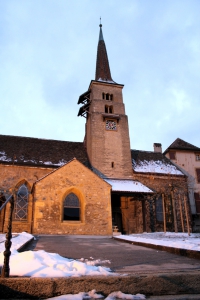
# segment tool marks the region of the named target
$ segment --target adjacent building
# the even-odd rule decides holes
[[[179,138],[178,138],[162,153],[168,158],[176,165],[178,166],[187,177],[188,183],[188,189],[190,205],[193,222],[193,230],[200,232],[200,148],[193,145]]]

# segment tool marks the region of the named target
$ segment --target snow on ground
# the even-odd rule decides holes
[[[82,258],[78,260],[85,263],[88,265],[96,266],[98,265],[109,264],[111,263],[110,260],[104,260],[96,259],[95,261],[93,257],[90,257],[90,260]]]
[[[12,254],[10,258],[10,275],[13,276],[43,277],[76,277],[89,275],[92,276],[101,275],[105,276],[116,275],[116,274],[111,272],[110,268],[100,266],[90,265],[86,263],[76,260],[65,258],[56,253],[49,253],[43,250],[35,251],[27,251],[19,253],[17,250],[12,250]],[[4,264],[3,263],[3,254],[1,251],[0,256],[0,265]],[[23,261],[23,264],[20,263]]]
[[[100,299],[104,298],[104,296],[96,293],[96,290],[93,290],[89,292],[88,293],[82,292],[78,293],[80,294],[71,295],[73,294],[64,295],[46,299],[47,300],[77,300],[96,299]],[[125,294],[120,291],[116,292],[113,292],[106,297],[105,300],[125,299],[129,300],[134,299],[132,300],[146,299],[145,295],[139,293],[135,295],[127,294]]]
[[[162,232],[156,232],[154,233],[145,233],[137,234],[123,235],[115,236],[115,238],[120,239],[122,239],[135,242],[140,242],[150,244],[158,245],[176,248],[185,249],[189,250],[200,251],[200,233],[191,233],[190,236],[186,233]]]
[[[103,261],[99,259],[95,260],[91,257],[90,260],[82,258],[80,260],[76,260],[65,258],[55,253],[49,253],[43,250],[35,251],[27,251],[19,253],[17,250],[24,244],[28,241],[35,237],[32,235],[25,232],[18,234],[13,234],[11,251],[12,253],[10,259],[10,275],[13,276],[43,277],[73,277],[89,275],[91,276],[100,275],[108,276],[117,274],[111,272],[110,268],[102,267],[101,265],[106,263],[110,263],[110,261],[106,260]],[[3,265],[4,256],[3,253],[5,249],[5,235],[1,233],[0,238],[0,265]],[[20,262],[23,261],[23,264]]]
[[[105,275],[103,276],[117,275],[109,270],[111,269],[100,266],[105,263],[109,263],[108,259],[103,261],[99,259],[95,260],[90,256],[90,260],[82,258],[75,260],[62,257],[58,254],[54,253],[48,253],[43,250],[35,251],[27,251],[20,253],[16,250],[33,237],[32,235],[24,232],[19,234],[13,234],[12,245],[12,254],[10,258],[10,275],[36,277],[75,277],[89,275],[95,276],[96,275]],[[160,232],[155,233],[148,233],[125,235],[116,236],[116,238],[158,245],[162,245],[172,247],[200,251],[200,234],[196,234],[192,233],[189,237],[187,233]],[[87,293],[81,292],[75,295],[64,295],[47,299],[58,300],[73,300],[96,299],[104,298],[101,294],[97,294],[95,290],[93,290]],[[141,294],[133,295],[124,294],[119,291],[110,294],[105,300],[124,299],[145,299],[145,296]],[[0,265],[3,265],[3,258],[4,260],[3,252],[5,248],[4,243],[5,239],[5,235],[1,234],[0,237]],[[23,264],[19,263],[23,260]]]
[[[24,232],[20,233],[12,233],[12,241],[11,252],[14,248],[16,250],[20,249],[20,247],[29,241],[34,238],[34,236],[28,233]],[[5,249],[5,245],[6,235],[4,234],[0,234],[0,252],[4,251]]]

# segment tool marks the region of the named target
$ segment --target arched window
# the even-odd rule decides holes
[[[25,220],[27,219],[28,207],[28,189],[26,185],[24,184],[22,184],[18,189],[15,203],[14,214],[14,219],[17,220]]]
[[[109,100],[109,94],[107,92],[106,96],[106,100]]]
[[[78,198],[74,193],[71,193],[67,195],[64,201],[63,216],[63,220],[74,221],[79,221],[80,219],[80,202]]]
[[[112,102],[113,98],[113,94],[110,95],[110,99]]]
[[[102,93],[102,99],[105,99],[105,95],[106,94]]]

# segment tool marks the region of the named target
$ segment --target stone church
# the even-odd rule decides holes
[[[111,76],[106,47],[103,36],[101,23],[97,52],[95,80],[91,81],[86,92],[80,95],[78,102],[79,106],[78,117],[85,117],[85,136],[83,142],[77,142],[50,140],[15,136],[0,135],[0,205],[12,192],[15,200],[13,220],[12,224],[14,232],[26,231],[35,234],[72,234],[95,235],[113,235],[113,226],[121,233],[133,233],[161,231],[184,231],[191,227],[190,211],[187,193],[187,178],[178,167],[162,154],[161,144],[154,143],[154,151],[150,152],[130,149],[128,118],[125,111],[122,92],[124,85],[116,83]],[[0,213],[0,232],[7,231],[9,204]]]

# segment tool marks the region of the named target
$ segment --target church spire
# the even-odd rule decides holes
[[[103,37],[101,20],[100,18],[100,23],[99,28],[100,26],[99,38],[97,51],[96,70],[95,80],[98,81],[102,81],[114,83],[114,82],[112,79],[109,64],[106,48],[106,46]]]

